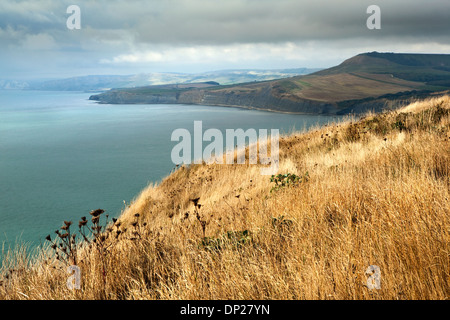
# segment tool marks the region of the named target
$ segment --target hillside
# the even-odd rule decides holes
[[[90,97],[90,99],[103,103],[168,103],[195,104],[242,107],[285,112],[343,114],[367,112],[367,110],[380,111],[387,108],[395,108],[407,104],[417,98],[425,98],[431,93],[450,89],[450,55],[377,53],[373,52],[358,55],[345,61],[338,66],[310,74],[282,79],[247,83],[203,89],[183,90],[173,90],[162,92],[151,86],[132,89],[117,89]]]
[[[94,210],[75,224],[66,220],[60,230],[49,235],[39,261],[32,263],[19,251],[9,254],[0,271],[0,300],[7,299],[384,299],[403,300],[426,299],[449,300],[450,188],[450,96],[443,96],[414,103],[399,110],[380,114],[367,114],[359,120],[354,119],[305,132],[280,137],[280,176],[271,177],[260,175],[260,165],[236,165],[202,164],[177,167],[159,185],[149,185],[126,208],[118,220],[107,224],[102,210]],[[67,264],[76,264],[81,270],[81,290],[67,290]],[[368,266],[377,265],[381,271],[380,289],[370,289],[367,284]],[[77,230],[85,231],[90,227],[94,234],[84,240]],[[70,242],[74,234],[82,243]]]

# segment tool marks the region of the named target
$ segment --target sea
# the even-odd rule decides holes
[[[178,142],[171,140],[172,131],[180,128],[187,129],[193,134],[194,121],[202,121],[203,130],[214,128],[221,130],[225,136],[225,129],[279,129],[281,134],[307,130],[314,126],[320,126],[342,119],[334,116],[287,114],[227,107],[188,105],[117,105],[99,104],[88,99],[94,93],[15,90],[0,90],[0,243],[3,253],[16,246],[38,247],[45,242],[45,237],[62,226],[64,220],[77,222],[83,216],[88,216],[91,210],[101,208],[111,217],[118,217],[122,211],[148,184],[160,182],[175,166],[171,158],[172,149]]]

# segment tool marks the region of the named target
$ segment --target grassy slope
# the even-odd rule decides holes
[[[450,55],[415,54],[365,53],[351,58],[337,66],[304,76],[297,76],[285,79],[255,82],[224,86],[213,86],[205,89],[209,91],[217,91],[229,94],[248,95],[250,99],[256,96],[261,92],[269,89],[274,97],[296,101],[310,100],[331,103],[350,100],[357,100],[415,90],[443,91],[450,88]],[[132,94],[161,94],[157,87],[134,88]],[[170,93],[174,93],[173,89]]]
[[[1,271],[4,276],[0,290],[0,299],[234,299],[448,299],[450,291],[450,262],[449,251],[450,233],[449,178],[450,156],[450,96],[413,104],[396,112],[378,115],[368,115],[360,121],[350,121],[284,137],[280,141],[280,173],[292,173],[302,177],[308,171],[309,181],[270,192],[273,185],[268,176],[260,176],[259,165],[195,165],[179,168],[157,185],[146,188],[124,212],[105,243],[112,243],[109,253],[102,256],[86,247],[78,251],[78,264],[82,271],[82,290],[67,290],[65,266],[54,259],[49,249],[46,262],[30,265],[19,258],[10,257]],[[370,264],[381,268],[381,290],[367,290],[365,272]],[[229,234],[216,252],[214,240],[225,234]],[[200,197],[198,215],[191,199]],[[203,233],[200,221],[204,221],[206,239],[202,243]],[[122,231],[117,240],[113,240],[117,229]],[[248,230],[250,234],[226,232]]]
[[[346,100],[361,99],[369,97],[377,97],[385,94],[405,91],[418,90],[424,83],[420,83],[393,78],[389,75],[374,75],[367,73],[346,73],[316,76],[316,75],[302,77],[302,78],[281,81],[276,84],[284,88],[290,82],[291,86],[291,90],[279,91],[277,95],[291,99],[304,99],[328,102],[333,102]]]
[[[306,99],[330,102],[355,99],[363,99],[369,97],[377,97],[385,94],[416,90],[427,90],[436,91],[448,89],[450,85],[450,55],[408,54],[368,53],[358,55],[347,60],[338,66],[320,71],[313,74],[274,81],[275,94],[292,99]]]

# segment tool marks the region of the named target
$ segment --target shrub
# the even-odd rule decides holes
[[[286,187],[298,185],[299,183],[306,182],[309,180],[309,174],[307,171],[303,177],[301,177],[290,173],[284,174],[272,175],[270,179],[270,182],[274,182],[276,186],[272,187],[272,188],[270,192],[279,190],[280,189]]]

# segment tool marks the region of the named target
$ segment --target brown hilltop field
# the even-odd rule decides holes
[[[68,247],[67,259],[57,259],[51,246],[58,238],[53,236],[37,261],[27,261],[20,249],[8,254],[1,271],[0,299],[405,299],[448,299],[450,294],[450,207],[449,203],[450,131],[450,96],[444,95],[413,103],[401,109],[379,114],[368,113],[360,118],[280,137],[279,176],[272,177],[260,175],[261,165],[242,165],[196,164],[178,167],[159,184],[149,185],[130,203],[117,220],[98,232],[95,240]],[[67,278],[66,267],[75,261],[81,272],[81,289],[69,290],[66,285]],[[368,288],[366,271],[370,265],[379,266],[381,274],[379,290]],[[78,226],[67,223],[65,227],[75,233]],[[95,211],[92,218],[105,215]]]

